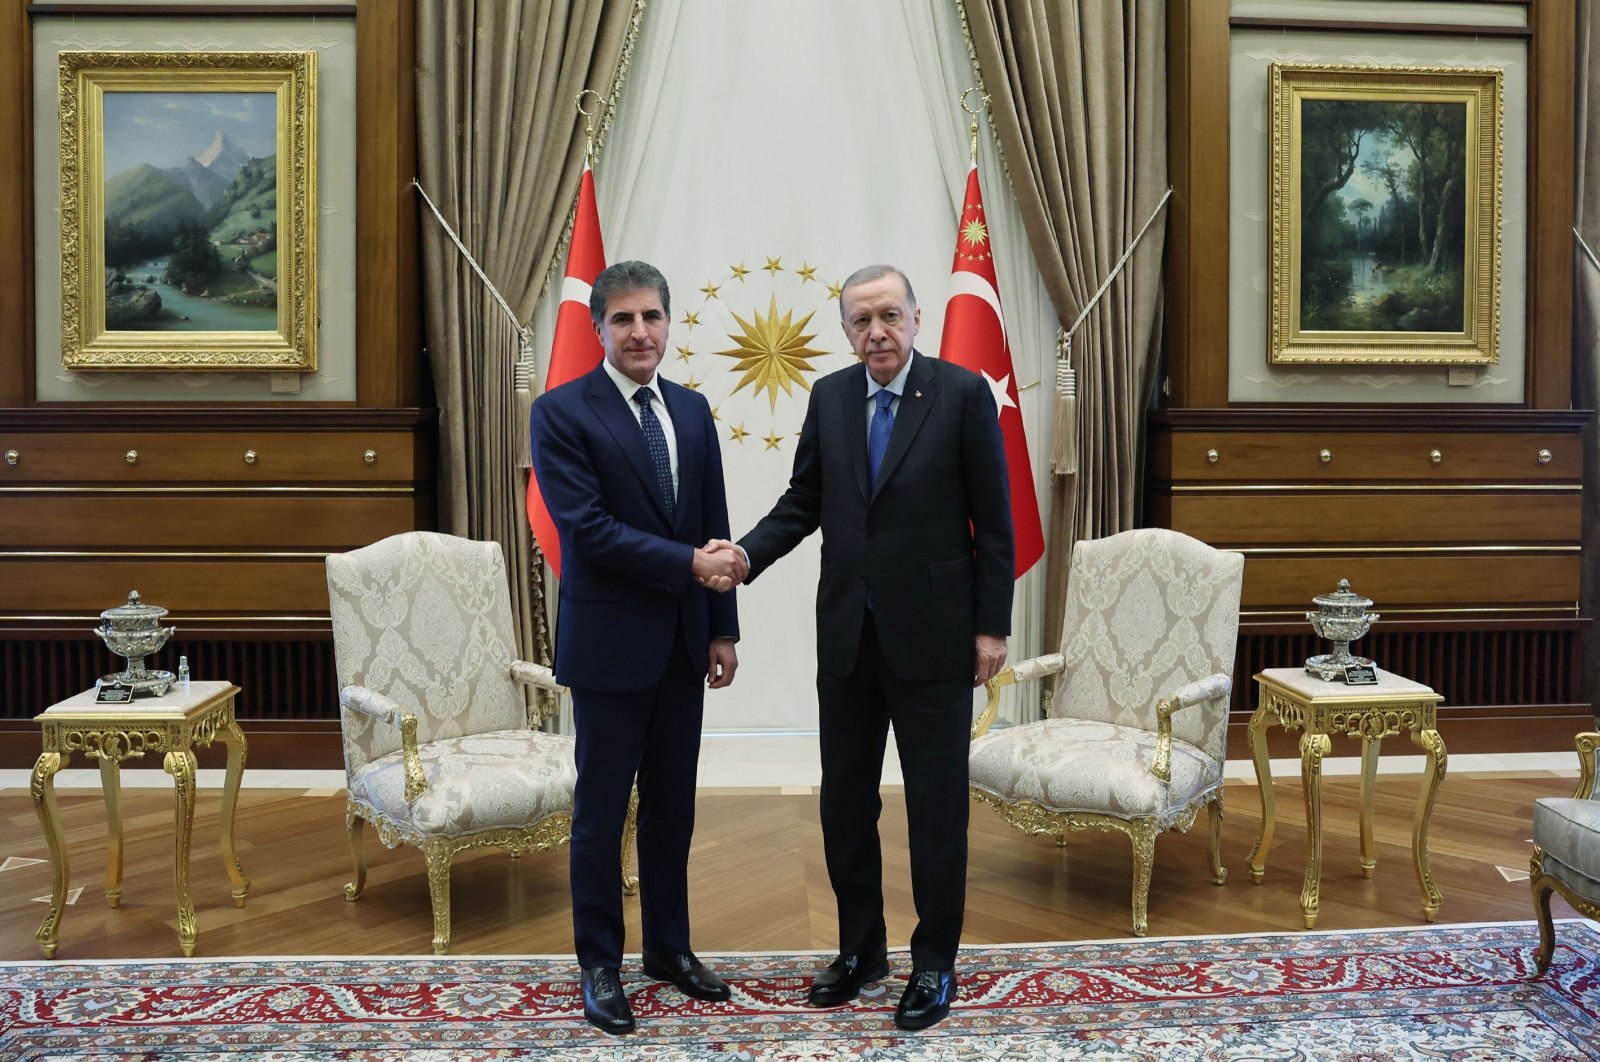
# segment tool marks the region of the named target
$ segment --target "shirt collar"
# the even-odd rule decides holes
[[[879,390],[887,390],[898,397],[903,395],[907,378],[913,361],[918,356],[914,349],[895,377],[886,385],[880,385],[872,376],[870,372],[866,373],[867,386],[866,397],[871,400]]]
[[[659,374],[653,373],[651,379],[647,384],[641,385],[621,372],[607,359],[603,358],[601,363],[606,373],[617,387],[626,402],[634,403],[636,392],[643,388],[649,389],[652,393],[654,403],[663,408],[665,404],[659,381]]]

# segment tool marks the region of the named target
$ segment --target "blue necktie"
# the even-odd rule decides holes
[[[890,407],[896,395],[886,389],[880,389],[875,395],[876,407],[869,426],[868,449],[869,473],[869,487],[875,486],[875,481],[887,449],[895,415]]]
[[[648,388],[642,387],[634,393],[634,401],[640,406],[640,423],[655,469],[658,486],[661,491],[669,519],[674,518],[675,496],[672,480],[669,449],[662,426],[652,407],[653,392]]]

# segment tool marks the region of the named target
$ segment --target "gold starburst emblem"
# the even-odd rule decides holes
[[[987,230],[983,221],[974,218],[965,223],[962,232],[962,239],[968,244],[974,247],[980,246],[987,242]]]
[[[830,352],[809,348],[806,344],[816,336],[802,333],[815,311],[794,323],[792,309],[780,315],[774,294],[766,315],[754,314],[754,321],[747,321],[736,313],[731,314],[743,329],[743,335],[729,335],[738,348],[715,352],[719,355],[740,359],[733,369],[745,373],[734,388],[735,393],[752,383],[757,396],[764,389],[768,391],[770,407],[775,410],[779,386],[787,396],[793,394],[792,385],[796,383],[809,392],[809,383],[803,374],[817,371],[809,359],[825,356]]]

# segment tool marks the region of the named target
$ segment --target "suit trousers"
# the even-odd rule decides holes
[[[877,825],[881,810],[879,787],[888,729],[893,724],[904,781],[913,894],[918,923],[910,942],[916,969],[953,969],[964,917],[969,799],[967,773],[972,698],[970,681],[909,682],[895,676],[886,662],[869,609],[853,671],[845,677],[819,669],[817,682],[822,775],[821,816],[826,862],[838,909],[840,952],[870,954],[885,946],[881,847]]]
[[[575,948],[580,967],[620,967],[625,937],[621,888],[621,844],[631,790],[637,777],[639,800],[637,830],[643,950],[673,954],[690,950],[687,886],[687,863],[694,822],[697,766],[703,712],[704,676],[696,673],[679,631],[665,674],[653,688],[619,693],[573,689],[577,773],[570,858]]]

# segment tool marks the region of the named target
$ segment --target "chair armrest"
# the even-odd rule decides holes
[[[529,711],[529,726],[536,729],[548,716],[554,714],[559,694],[568,692],[567,688],[556,682],[552,669],[547,666],[520,660],[513,660],[510,670],[511,678],[521,685],[533,687],[537,690],[546,691],[554,697],[541,692],[535,699],[534,704]]]
[[[1576,749],[1580,759],[1580,780],[1574,796],[1579,799],[1593,799],[1596,780],[1596,755],[1600,745],[1600,733],[1586,732],[1575,735]]]
[[[1151,766],[1151,773],[1163,782],[1171,781],[1172,715],[1188,707],[1231,695],[1231,677],[1220,672],[1204,678],[1187,683],[1159,702],[1156,707],[1158,726],[1156,754]]]
[[[340,706],[398,728],[400,732],[405,778],[405,799],[408,804],[415,802],[428,788],[421,765],[417,742],[417,720],[415,714],[384,695],[365,687],[353,685],[342,688],[339,695]]]
[[[1003,669],[985,684],[987,699],[985,707],[971,728],[971,740],[983,736],[992,724],[998,712],[1001,689],[1009,685],[1039,679],[1059,673],[1064,669],[1064,658],[1060,653],[1053,653],[1023,661]]]

